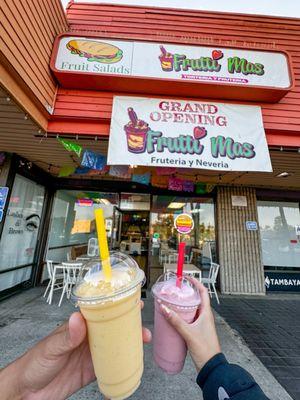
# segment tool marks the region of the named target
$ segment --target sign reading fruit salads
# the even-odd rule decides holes
[[[114,97],[108,154],[108,165],[135,165],[165,167],[175,167],[229,171],[260,171],[271,172],[272,168],[262,120],[261,108],[257,106],[250,106],[205,102],[174,100],[116,96]]]
[[[57,38],[56,49],[54,56],[54,62],[51,63],[54,73],[63,72],[80,74],[109,75],[128,77],[163,79],[197,83],[226,84],[244,86],[259,86],[267,88],[289,89],[292,83],[288,58],[286,54],[282,52],[254,50],[234,48],[226,48],[155,43],[104,39],[64,35]]]

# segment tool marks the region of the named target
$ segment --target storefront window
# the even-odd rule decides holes
[[[97,236],[96,231],[95,219],[94,215],[95,209],[102,208],[105,215],[108,240],[112,237],[113,227],[114,208],[118,205],[118,195],[109,193],[69,191],[65,190],[60,190],[56,193],[52,216],[51,227],[49,238],[47,258],[56,261],[66,260],[68,257],[73,258],[77,256],[76,250],[86,254],[88,241],[89,239]]]
[[[297,237],[296,232],[296,227],[300,225],[300,219],[299,202],[294,202],[258,201],[258,213],[260,229],[263,261],[264,265],[270,267],[300,267],[300,237]]]
[[[213,260],[216,260],[215,231],[214,204],[213,199],[205,198],[190,198],[163,196],[153,196],[150,231],[151,243],[151,268],[158,269],[163,268],[163,264],[172,260],[172,255],[177,253],[179,240],[183,240],[186,244],[186,261],[192,263],[199,265],[203,262],[203,250],[205,247],[205,262],[209,263]],[[177,215],[184,213],[193,217],[194,224],[194,228],[191,233],[183,235],[179,235],[174,226],[174,221]]]
[[[0,244],[0,292],[1,291],[17,285],[30,279],[31,275],[40,224],[42,211],[44,200],[44,187],[41,186],[20,175],[16,175],[11,195]],[[6,272],[1,274],[4,270],[12,270]]]

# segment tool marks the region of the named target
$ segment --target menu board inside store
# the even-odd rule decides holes
[[[147,93],[181,94],[179,90],[184,90],[184,94],[213,97],[272,101],[276,101],[291,89],[293,82],[288,55],[283,52],[264,50],[253,50],[242,48],[233,48],[181,45],[168,43],[116,40],[79,36],[72,36],[64,34],[58,37],[55,44],[51,65],[53,71],[62,86],[89,89],[108,89]]]

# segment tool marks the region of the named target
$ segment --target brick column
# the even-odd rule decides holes
[[[251,188],[237,187],[219,187],[217,195],[217,215],[218,237],[218,245],[220,269],[221,293],[240,294],[265,294],[263,266],[261,254],[261,246],[259,230],[255,231],[248,231],[246,228],[246,221],[254,221],[258,222],[256,195],[255,189]],[[247,199],[247,207],[232,206],[232,196],[245,196]]]

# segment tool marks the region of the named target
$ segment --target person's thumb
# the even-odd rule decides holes
[[[81,313],[77,312],[72,314],[69,320],[69,334],[71,345],[73,348],[77,347],[82,343],[86,336],[87,332],[86,324],[84,319]]]
[[[51,356],[60,356],[65,354],[73,350],[80,345],[83,341],[86,335],[86,327],[85,322],[81,314],[77,312],[72,314],[69,320],[69,322],[64,324],[55,331],[53,333],[49,338],[47,342],[47,349]]]
[[[169,308],[165,305],[161,303],[160,308],[163,314],[167,320],[178,332],[183,338],[187,341],[189,335],[188,324],[174,311]]]

